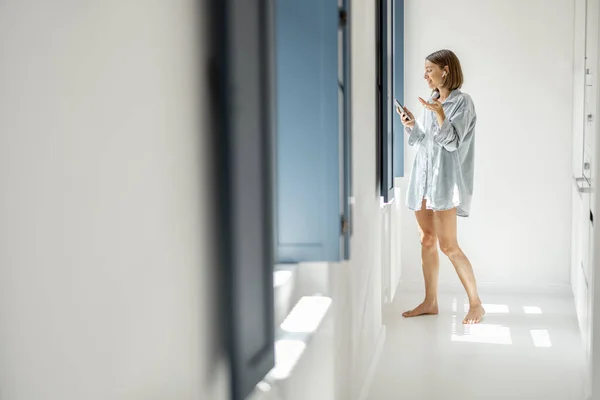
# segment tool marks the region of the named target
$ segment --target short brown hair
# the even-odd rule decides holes
[[[444,67],[448,66],[449,71],[444,82],[443,87],[451,91],[462,87],[463,83],[463,74],[460,62],[455,53],[450,50],[443,49],[435,52],[426,57],[427,60],[443,69]]]

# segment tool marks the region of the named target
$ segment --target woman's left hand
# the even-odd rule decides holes
[[[437,99],[432,99],[433,103],[430,103],[426,101],[419,97],[419,100],[424,107],[434,112],[438,122],[438,126],[442,126],[446,117],[443,109],[441,101]]]
[[[436,113],[437,114],[439,114],[443,113],[442,103],[437,99],[432,99],[433,103],[430,103],[419,97],[419,100],[424,107]]]

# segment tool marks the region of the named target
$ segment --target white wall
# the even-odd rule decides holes
[[[206,95],[197,96],[203,66],[197,65],[204,48],[197,40],[204,13],[193,0],[156,1],[113,0],[97,2],[15,0],[3,2],[0,17],[0,181],[2,192],[0,207],[0,397],[11,400],[202,399],[225,399],[225,367],[217,351],[212,274],[213,267],[210,207],[201,188],[210,187],[206,135]]]
[[[551,8],[546,0],[510,0],[498,1],[456,0],[449,3],[443,0],[418,1],[408,0],[405,4],[405,86],[405,102],[412,110],[421,111],[416,97],[429,95],[422,77],[424,60],[427,55],[441,48],[451,48],[461,60],[465,77],[464,91],[470,94],[474,100],[477,112],[475,190],[471,218],[459,220],[459,241],[473,264],[479,282],[519,284],[569,284],[570,242],[571,138],[572,120],[573,28],[574,0],[553,0]],[[408,281],[422,281],[419,241],[415,219],[409,209],[403,208],[402,255],[402,279]],[[442,256],[441,281],[459,284],[450,263]],[[412,169],[414,150],[410,147],[406,153],[406,173]],[[401,187],[406,188],[408,178],[402,178]]]

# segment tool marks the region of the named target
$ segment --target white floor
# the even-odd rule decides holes
[[[567,294],[555,295],[515,295],[485,293],[481,295],[488,311],[483,324],[465,327],[461,323],[467,298],[461,293],[440,295],[440,315],[406,319],[402,318],[401,312],[416,305],[422,298],[422,293],[401,294],[386,313],[387,339],[371,389],[370,400],[455,400],[510,399],[529,400],[538,399],[583,400],[583,354],[572,297]]]

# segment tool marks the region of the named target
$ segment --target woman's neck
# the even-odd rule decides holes
[[[438,99],[442,102],[446,100],[449,96],[451,91],[446,88],[438,88],[438,90],[440,94],[440,99]]]

